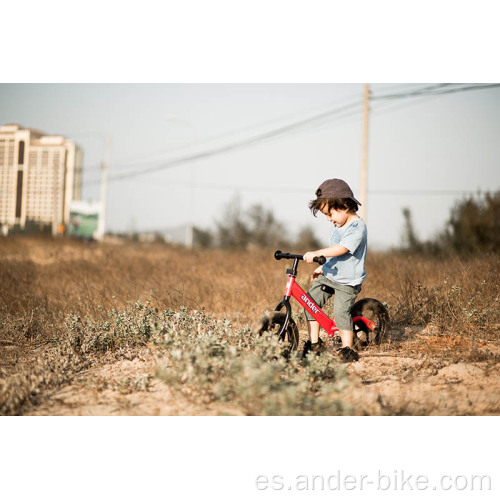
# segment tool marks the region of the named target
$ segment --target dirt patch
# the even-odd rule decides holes
[[[457,363],[459,364],[450,365],[440,369],[435,378],[442,378],[445,382],[450,383],[459,383],[465,381],[476,379],[480,379],[484,377],[484,370],[477,366],[469,364],[463,363]]]
[[[96,416],[178,416],[201,415],[236,415],[241,414],[237,409],[222,405],[209,405],[197,404],[179,392],[173,390],[162,382],[154,378],[157,360],[152,357],[148,358],[142,357],[141,359],[118,361],[81,373],[72,384],[42,396],[39,402],[25,415]]]
[[[365,353],[357,363],[351,365],[347,368],[352,386],[346,392],[345,397],[354,407],[360,409],[359,414],[378,415],[500,415],[500,371],[497,363],[451,363],[442,359],[425,356],[412,358],[379,352],[375,354]]]

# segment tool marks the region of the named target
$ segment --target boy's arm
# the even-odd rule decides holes
[[[312,263],[314,258],[319,256],[330,257],[337,257],[342,255],[348,252],[347,248],[337,243],[336,245],[315,251],[306,252],[303,256],[304,261],[309,262],[307,263]]]

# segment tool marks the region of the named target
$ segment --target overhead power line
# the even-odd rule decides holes
[[[305,129],[322,126],[330,120],[348,118],[360,112],[361,99],[348,104],[287,124],[257,135],[207,150],[164,161],[158,162],[149,167],[132,170],[108,177],[110,182],[139,176],[150,173],[167,169],[198,160],[212,157],[281,137]],[[500,84],[477,84],[473,85],[463,84],[440,83],[406,92],[370,96],[372,101],[402,99],[416,97],[428,97],[467,91],[500,87]],[[86,181],[86,186],[99,183],[100,179]],[[461,87],[447,88],[454,85],[462,85]],[[138,165],[144,165],[144,162],[134,162]]]
[[[207,158],[231,151],[246,147],[296,131],[308,125],[312,125],[325,119],[326,118],[341,114],[358,106],[360,102],[358,101],[316,115],[275,129],[261,134],[222,146],[208,150],[163,162],[154,166],[122,173],[109,177],[110,181],[115,180],[119,180],[169,168],[201,159]],[[100,182],[100,180],[88,181],[87,184],[91,184]]]
[[[371,97],[372,100],[395,99],[415,97],[424,95],[428,96],[433,95],[439,95],[448,94],[466,91],[500,87],[500,84],[486,84],[466,86],[448,89],[442,87],[453,84],[440,84],[440,85],[410,92],[399,93],[374,96]]]
[[[144,162],[161,161],[165,159],[165,155],[188,149],[192,149],[202,145],[207,145],[214,142],[235,137],[244,133],[251,133],[264,128],[269,128],[273,129],[278,127],[280,123],[290,123],[301,120],[305,117],[311,117],[316,115],[320,111],[324,113],[325,109],[336,110],[336,106],[346,102],[359,101],[357,94],[356,94],[322,104],[321,106],[317,105],[306,110],[298,111],[293,112],[279,118],[272,118],[263,122],[248,125],[232,130],[199,139],[200,140],[186,142],[182,144],[165,149],[160,149],[153,152],[146,158],[143,154],[139,157],[123,160],[119,162],[115,162],[115,166],[131,166],[139,164],[143,165]]]
[[[359,119],[361,113],[361,109],[352,108],[329,117],[319,118],[313,123],[312,123],[304,130],[309,131],[320,131],[337,126],[341,123],[345,123],[354,119],[354,118]],[[143,166],[150,164],[159,165],[161,161],[161,164],[171,161],[167,159],[152,159],[127,163],[120,162],[114,165],[124,167]],[[193,147],[210,141],[208,139],[196,143],[192,143],[186,146],[173,149],[172,151],[184,149],[189,146]],[[97,171],[102,167],[99,165],[95,165],[86,168],[86,170]],[[211,139],[219,139],[229,135],[233,135],[236,133],[229,133],[219,136],[215,136]],[[302,132],[299,127],[295,130],[291,130],[289,134]],[[98,183],[99,179],[94,179],[87,182],[89,184]],[[288,137],[288,133],[275,137],[278,139]],[[391,103],[385,103],[387,107],[391,107]],[[273,137],[268,139],[271,140],[275,138]],[[385,106],[383,102],[381,106]]]

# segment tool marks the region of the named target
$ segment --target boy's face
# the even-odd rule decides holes
[[[349,216],[346,209],[341,210],[331,209],[328,213],[328,208],[325,203],[321,208],[321,212],[326,216],[329,221],[333,223],[337,227],[342,227],[346,222]]]

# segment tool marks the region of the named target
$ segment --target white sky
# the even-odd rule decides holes
[[[32,84],[0,84],[0,123],[14,122],[52,134],[62,134],[77,141],[84,151],[84,198],[97,198],[99,194],[99,164],[103,160],[106,134],[112,135],[110,177],[125,171],[160,165],[168,160],[230,144],[306,117],[362,99],[363,84]],[[243,208],[259,203],[273,210],[278,220],[284,221],[292,234],[305,225],[311,225],[325,239],[329,228],[322,219],[314,219],[306,207],[321,181],[335,177],[345,179],[358,196],[360,181],[362,113],[360,104],[350,116],[340,120],[336,118],[277,139],[136,177],[110,181],[106,228],[114,231],[170,228],[186,224],[192,216],[196,226],[213,229],[215,220],[223,220],[225,206],[238,195]],[[500,188],[500,87],[441,96],[372,103],[369,144],[367,219],[371,244],[379,249],[400,243],[403,224],[402,207],[410,207],[419,237],[428,238],[444,227],[452,206],[463,196],[456,191],[486,191]],[[425,84],[371,84],[373,95],[424,87]],[[438,195],[432,191],[451,191]]]

